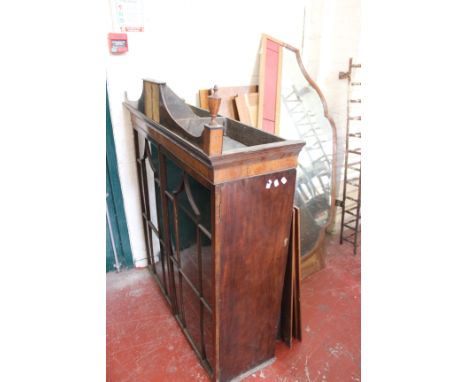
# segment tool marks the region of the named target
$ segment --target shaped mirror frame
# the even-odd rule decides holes
[[[336,129],[333,119],[329,116],[326,102],[322,93],[317,85],[306,72],[298,49],[264,34],[262,40],[262,52],[260,70],[258,127],[283,138],[306,141],[306,145],[302,150],[298,159],[295,200],[295,205],[300,209],[300,237],[302,278],[324,267],[324,244],[325,232],[334,220],[335,210],[336,144]]]

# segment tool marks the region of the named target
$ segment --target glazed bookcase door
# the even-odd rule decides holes
[[[141,205],[145,239],[149,267],[153,271],[168,302],[171,303],[170,294],[170,276],[167,249],[164,238],[164,227],[162,215],[161,182],[159,156],[157,144],[148,139],[142,134],[134,130],[135,151],[136,153]]]
[[[211,239],[211,191],[202,185],[179,167],[173,158],[165,156],[165,162],[167,178],[167,186],[165,192],[167,206],[170,243],[171,250],[169,256],[174,275],[174,288],[177,307],[176,317],[205,366],[212,372],[214,365],[213,340],[213,292],[212,279],[213,261]]]
[[[213,303],[214,289],[212,277],[213,267],[213,255],[211,237],[211,191],[197,181],[180,167],[170,154],[162,152],[160,146],[142,133],[134,129],[135,148],[136,152],[142,214],[149,267],[155,276],[178,321],[206,369],[212,374],[215,363]]]

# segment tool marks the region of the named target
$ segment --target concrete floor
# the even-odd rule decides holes
[[[348,244],[339,245],[336,236],[328,238],[326,268],[305,279],[302,284],[302,306],[303,342],[294,342],[291,350],[280,341],[276,347],[276,362],[249,377],[244,381],[309,381],[325,381],[332,382],[361,381],[360,334],[361,306],[360,285],[360,252],[355,258],[352,254],[352,247]],[[168,308],[153,278],[146,269],[134,269],[119,274],[107,273],[107,381],[115,382],[178,381],[210,381]]]

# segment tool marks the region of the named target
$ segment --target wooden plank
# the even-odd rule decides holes
[[[160,123],[159,112],[159,85],[155,83],[151,83],[152,89],[152,97],[151,101],[152,107],[152,119],[156,122]]]
[[[199,91],[199,96],[200,108],[207,110],[208,110],[208,98],[210,94],[210,89],[202,89],[200,90]]]
[[[298,207],[294,207],[292,213],[292,218],[288,251],[288,256],[285,274],[285,278],[284,282],[280,321],[280,333],[281,339],[285,342],[288,347],[291,347],[293,338],[302,341],[302,325],[300,301],[301,291],[300,293],[301,273],[300,242],[300,216]]]
[[[239,95],[235,97],[235,102],[237,110],[239,117],[239,121],[254,127],[258,126],[257,125],[258,111],[258,93],[250,93],[246,94]]]
[[[298,242],[297,244],[298,230],[296,223],[296,216],[297,212],[293,207],[292,222],[291,221],[292,229],[292,236],[290,240],[292,241],[292,278],[292,304],[291,302],[292,308],[292,326],[291,330],[292,334],[292,337],[295,337],[295,333],[297,325],[296,321],[297,317],[295,313],[296,307],[296,282],[297,278],[296,269],[296,264],[297,260],[296,258]]]
[[[274,129],[274,133],[279,136],[280,122],[281,99],[282,74],[283,51],[283,47],[279,47],[278,55],[277,74],[276,99],[275,97],[275,110]]]
[[[293,209],[292,213],[293,215],[291,225],[288,249],[288,256],[286,266],[281,307],[280,324],[280,336],[282,340],[288,347],[292,346],[293,332],[294,322],[293,324],[294,316],[293,312],[294,292],[295,286],[294,277],[295,267],[293,263],[294,259],[294,251],[293,247],[294,243],[294,215],[295,211]]]
[[[293,235],[291,239],[292,243],[292,254],[294,266],[293,271],[293,289],[292,310],[293,314],[292,323],[292,334],[295,339],[297,336],[297,329],[299,324],[298,322],[298,318],[297,309],[298,311],[297,302],[298,304],[297,297],[298,297],[297,292],[297,269],[296,265],[297,259],[296,259],[300,243],[298,241],[298,231],[297,220],[296,216],[298,213],[297,209],[293,208],[293,219],[292,224],[294,228],[293,231]]]
[[[293,207],[293,217],[292,226],[294,227],[291,239],[292,243],[292,252],[293,264],[294,264],[292,272],[293,276],[293,282],[292,307],[292,335],[295,339],[297,336],[298,319],[297,310],[297,286],[296,282],[297,278],[297,273],[296,260],[298,244],[297,239],[297,224],[296,216],[297,212]]]
[[[295,252],[293,253],[294,265],[295,269],[294,274],[294,295],[293,299],[294,307],[293,311],[295,324],[294,327],[293,335],[297,340],[302,341],[302,324],[301,301],[301,292],[300,288],[301,282],[301,261],[300,232],[300,212],[298,207],[294,206],[293,208],[295,212],[293,216],[293,223],[295,227]]]
[[[257,128],[263,129],[263,116],[264,94],[265,79],[266,47],[266,42],[267,36],[262,34],[261,49],[260,53],[259,74],[259,91],[258,89],[259,94],[258,109],[257,124]]]
[[[243,95],[240,95],[235,97],[235,101],[237,109],[239,116],[239,121],[248,125],[252,126],[252,122],[251,120],[248,102],[247,98]]]
[[[146,81],[143,82],[144,86],[144,113],[148,118],[153,119],[153,115],[152,108],[153,107],[152,100],[152,90],[151,83]]]
[[[235,102],[235,98],[239,95],[258,92],[258,85],[248,85],[250,86],[226,87],[219,87],[217,93],[221,100],[221,105],[219,111],[219,115],[234,119],[239,120],[239,116]],[[204,109],[208,109],[208,97],[210,94],[211,89],[200,89],[199,94],[200,108]]]
[[[282,45],[278,42],[268,36],[262,35],[262,44],[260,66],[259,91],[259,102],[257,123],[257,127],[263,130],[273,134],[277,133],[279,120],[281,81],[282,53]]]
[[[278,45],[276,45],[267,39],[266,59],[265,64],[265,82],[264,89],[263,112],[263,124],[264,122],[263,130],[275,134],[275,129],[276,103],[277,98],[278,76],[278,59],[279,61]]]
[[[256,127],[257,123],[258,113],[258,93],[250,93],[246,96],[248,97],[249,105],[249,109],[250,115],[252,122],[252,126]]]

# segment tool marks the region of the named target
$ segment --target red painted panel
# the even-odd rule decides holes
[[[278,43],[271,40],[267,39],[267,49],[271,50],[278,53],[280,48],[280,47]]]
[[[277,86],[278,72],[279,49],[279,45],[271,40],[267,40],[267,44],[265,64],[264,83],[263,115],[263,120],[262,129],[267,132],[274,133],[276,109]]]
[[[267,132],[272,133],[274,134],[275,130],[275,125],[274,121],[270,121],[270,120],[264,118],[263,121],[262,130],[263,130]]]

